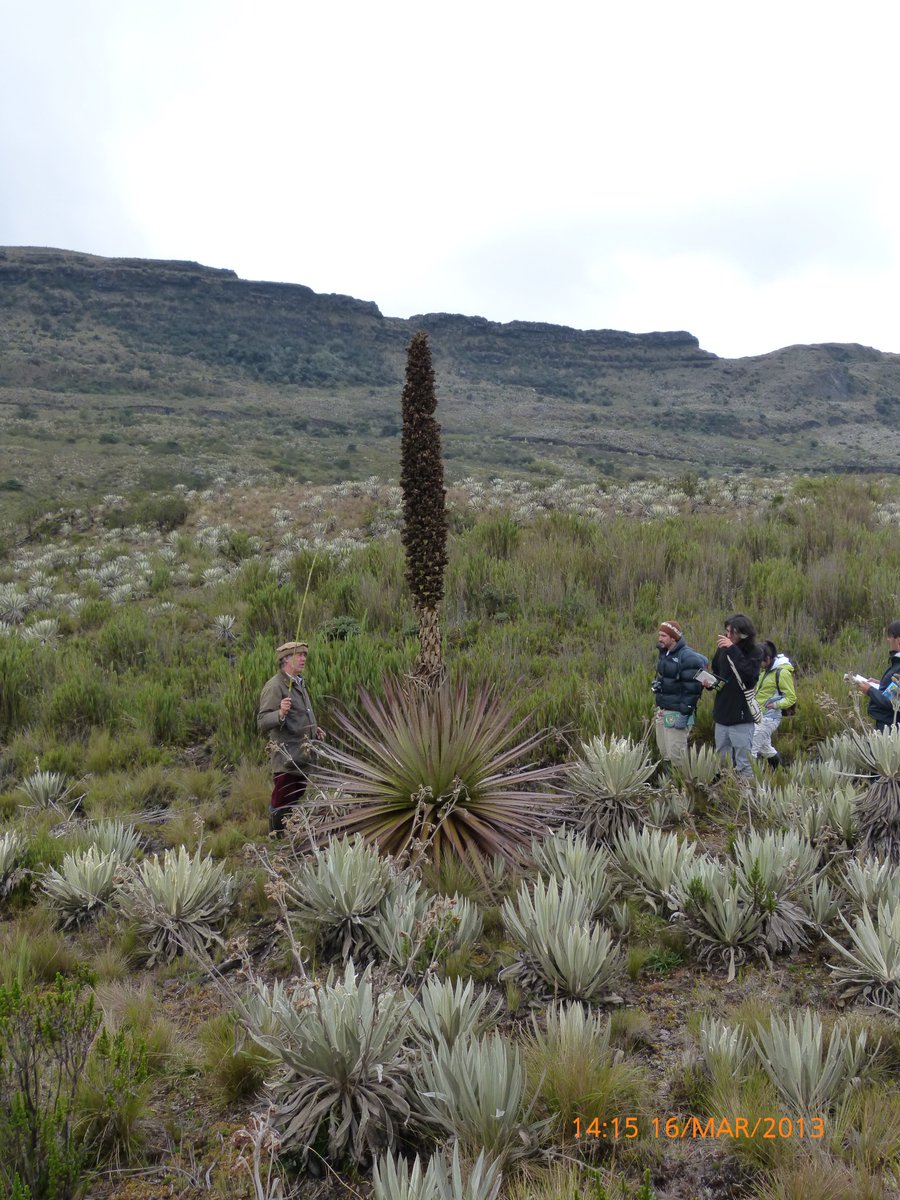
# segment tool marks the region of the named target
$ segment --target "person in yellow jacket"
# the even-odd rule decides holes
[[[796,694],[794,682],[794,667],[786,655],[778,653],[774,644],[770,640],[762,643],[763,657],[760,674],[755,693],[764,717],[754,730],[751,754],[754,758],[763,757],[772,768],[779,766],[782,759],[772,743],[772,738],[781,722],[786,710],[794,710],[796,706]]]

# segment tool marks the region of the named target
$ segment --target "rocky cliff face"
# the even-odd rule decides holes
[[[301,417],[369,438],[376,422],[388,420],[402,383],[405,348],[415,328],[429,331],[438,376],[448,452],[466,460],[465,439],[481,431],[480,462],[487,466],[495,446],[498,466],[505,464],[503,447],[528,443],[559,463],[574,461],[608,470],[628,456],[721,469],[751,467],[767,458],[771,467],[897,470],[894,436],[900,393],[900,357],[857,346],[792,347],[754,358],[728,361],[703,350],[694,336],[682,330],[641,334],[612,330],[583,331],[520,320],[504,324],[443,312],[402,320],[383,316],[376,304],[346,296],[317,294],[305,286],[240,280],[234,273],[187,262],[110,259],[53,249],[0,248],[0,410],[24,403],[61,409],[78,405],[78,396],[117,397],[117,402],[168,416],[189,414],[201,398],[206,412],[234,416],[286,396]],[[519,450],[511,461],[528,463]]]

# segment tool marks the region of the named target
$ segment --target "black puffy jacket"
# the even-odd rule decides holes
[[[694,713],[703,690],[702,686],[695,678],[697,672],[708,665],[707,658],[687,645],[683,637],[667,652],[661,651],[658,658],[656,679],[654,685],[657,707],[689,716]]]

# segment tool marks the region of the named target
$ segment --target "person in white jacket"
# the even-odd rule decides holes
[[[763,719],[754,729],[751,753],[753,758],[763,757],[773,769],[781,764],[780,755],[772,743],[772,738],[779,726],[786,710],[794,710],[796,706],[796,694],[794,682],[794,666],[786,655],[777,652],[775,645],[770,640],[762,643],[763,657],[760,674],[756,689],[756,698],[763,712]]]

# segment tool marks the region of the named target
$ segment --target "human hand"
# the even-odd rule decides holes
[[[728,648],[736,644],[726,634],[720,634],[717,640],[717,646],[720,648]]]
[[[282,719],[287,715],[292,706],[292,700],[288,697],[284,697],[279,704],[279,712]]]
[[[863,680],[859,681],[856,681],[856,686],[863,694],[867,694],[870,689],[871,685],[868,680]]]
[[[326,733],[321,727],[317,727],[315,736],[318,741],[324,741],[326,737]]]

